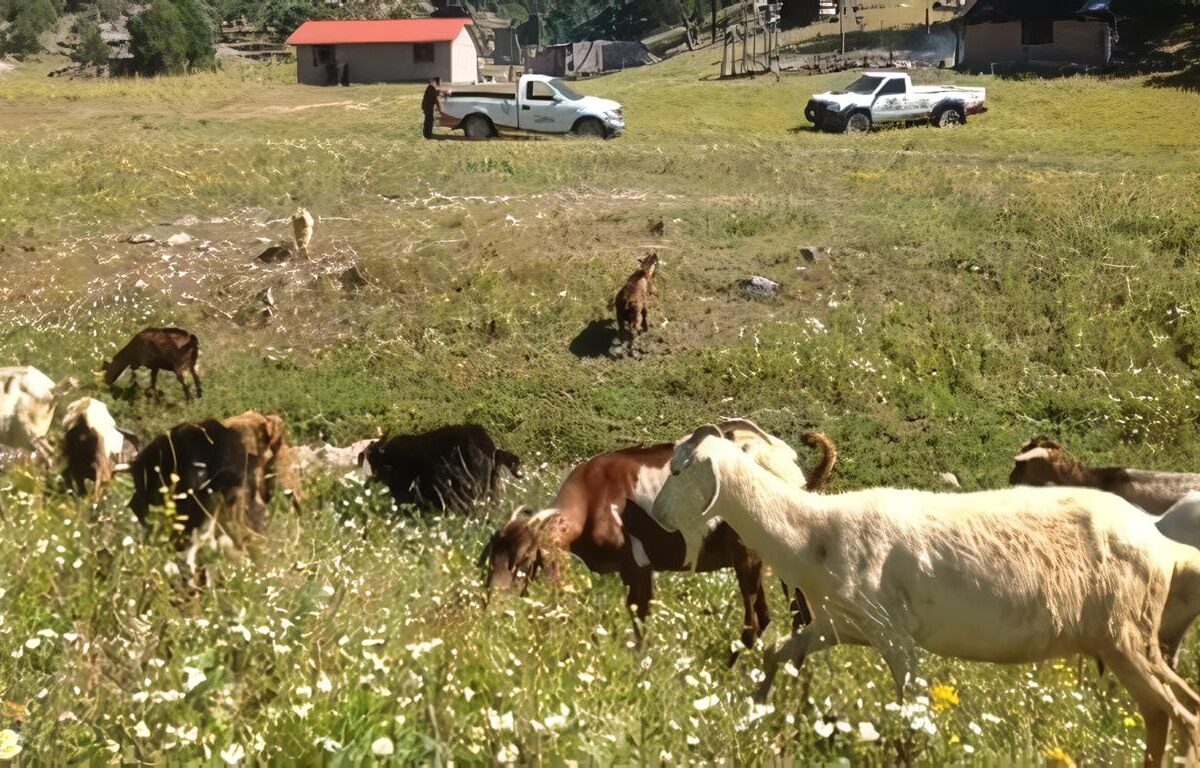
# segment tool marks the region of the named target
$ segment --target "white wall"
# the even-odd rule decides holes
[[[450,81],[454,83],[466,83],[473,84],[478,81],[478,54],[473,39],[465,26],[450,46],[451,68]]]
[[[434,43],[434,61],[430,63],[417,63],[413,61],[413,47],[410,43],[334,45],[336,61],[348,63],[350,82],[356,83],[399,82],[425,81],[436,76],[447,82],[475,83],[477,79],[477,58],[474,45],[465,27],[453,41]],[[297,76],[300,84],[325,85],[327,77],[325,69],[313,65],[313,46],[301,45],[297,47]]]

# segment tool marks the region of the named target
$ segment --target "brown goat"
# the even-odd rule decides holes
[[[557,581],[562,559],[568,551],[577,556],[595,573],[618,573],[628,589],[626,602],[637,640],[641,641],[640,623],[648,616],[653,595],[653,571],[687,571],[683,536],[665,531],[646,514],[669,473],[669,463],[675,447],[671,442],[646,447],[632,447],[597,456],[575,467],[566,477],[550,507],[537,513],[521,508],[491,538],[480,557],[479,566],[488,565],[487,589],[523,589],[544,570],[549,581]],[[744,608],[743,645],[751,648],[770,621],[762,577],[762,563],[757,554],[747,549],[728,525],[719,522],[705,540],[695,570],[703,572],[732,568],[736,571]],[[825,484],[837,456],[832,443],[823,435],[808,432],[804,439],[823,448],[821,461],[808,476],[808,488],[816,490]],[[807,616],[807,607],[797,592],[795,607]],[[731,422],[730,439],[744,422]]]
[[[1161,515],[1192,490],[1200,490],[1200,474],[1166,472],[1117,467],[1094,468],[1086,466],[1069,454],[1062,445],[1040,435],[1025,445],[1015,458],[1015,466],[1009,478],[1010,485],[1044,486],[1049,485],[1097,488],[1117,495],[1151,514]]]
[[[257,411],[251,410],[223,420],[221,424],[237,433],[245,449],[247,498],[249,522],[253,530],[260,531],[265,527],[264,515],[265,507],[273,499],[277,483],[286,490],[291,491],[293,508],[298,505],[295,483],[291,475],[287,460],[286,426],[282,418],[275,414],[265,415]]]
[[[653,282],[658,266],[658,253],[652,253],[641,261],[639,268],[631,274],[614,299],[619,339],[626,343],[629,353],[633,352],[634,341],[637,335],[648,331],[648,317],[649,297],[655,293]]]
[[[197,399],[202,395],[201,382],[197,373],[199,348],[198,337],[180,328],[146,328],[135,335],[127,345],[114,355],[113,359],[104,364],[104,382],[111,387],[126,369],[149,368],[151,379],[150,390],[157,393],[157,375],[160,370],[172,371],[176,376],[188,401],[193,398],[184,377],[184,371],[190,372],[195,385]]]

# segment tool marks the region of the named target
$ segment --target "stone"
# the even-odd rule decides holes
[[[779,283],[761,276],[753,276],[741,282],[741,287],[745,293],[754,296],[767,297],[771,297],[775,296],[781,287]]]
[[[168,246],[176,247],[186,245],[191,243],[193,239],[190,235],[184,232],[182,232],[170,236],[166,241]]]
[[[155,238],[147,233],[139,233],[129,236],[125,241],[131,244],[146,244],[155,242]]]

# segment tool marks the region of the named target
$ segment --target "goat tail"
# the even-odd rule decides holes
[[[801,439],[807,444],[815,448],[819,448],[822,453],[821,458],[808,474],[809,479],[807,491],[820,491],[826,484],[836,463],[838,455],[835,444],[825,434],[818,432],[807,432],[801,435]]]

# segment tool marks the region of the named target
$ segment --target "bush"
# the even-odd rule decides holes
[[[109,58],[109,49],[102,37],[101,32],[97,24],[91,21],[84,21],[79,26],[78,33],[78,41],[70,56],[72,60],[84,65],[99,67],[107,66]]]
[[[0,40],[0,52],[19,54],[37,53],[41,51],[40,36],[54,25],[58,17],[59,10],[51,0],[29,0],[25,2],[9,3],[4,16],[10,21],[10,25]]]
[[[263,24],[283,36],[289,35],[308,19],[313,17],[313,3],[309,0],[270,0],[265,6]]]
[[[187,34],[180,12],[171,0],[155,0],[151,6],[129,21],[130,47],[136,72],[147,75],[168,74],[177,74],[185,72],[187,67]]]
[[[198,0],[174,0],[181,17],[186,34],[185,43],[188,65],[191,70],[212,69],[215,64],[215,53],[214,40],[216,28],[205,6]]]
[[[151,6],[130,21],[129,30],[131,38],[130,45],[136,71],[144,75],[179,74],[191,69],[212,68],[215,58],[212,23],[203,7],[195,0],[155,0]]]

